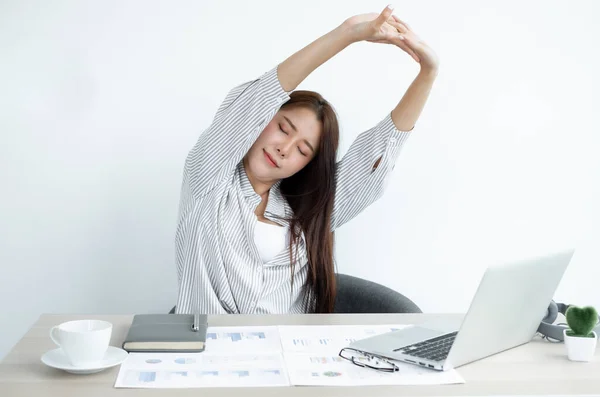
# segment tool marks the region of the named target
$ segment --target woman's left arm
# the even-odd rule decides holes
[[[439,62],[434,52],[411,31],[410,27],[393,15],[389,15],[386,26],[394,26],[393,30],[380,31],[378,37],[373,36],[373,19],[377,14],[364,14],[349,19],[356,32],[356,40],[360,40],[397,45],[420,64],[420,72],[409,87],[396,107],[372,128],[362,133],[357,137],[341,160],[336,165],[336,191],[332,216],[331,229],[334,230],[349,221],[382,196],[401,149],[411,133],[424,107],[438,72]]]
[[[411,130],[414,126],[420,115],[425,105],[434,82],[437,76],[439,67],[439,59],[432,49],[413,32],[409,25],[403,22],[393,14],[392,17],[393,21],[387,22],[398,30],[398,34],[395,37],[391,36],[387,43],[395,45],[402,49],[410,55],[420,64],[420,71],[418,75],[407,90],[398,104],[392,112],[391,116],[394,123],[399,130]]]
[[[403,131],[407,131],[412,130],[418,119],[425,105],[432,87],[437,75],[437,71],[431,71],[422,69],[409,87],[396,107],[392,110],[391,115],[393,121],[397,129]]]

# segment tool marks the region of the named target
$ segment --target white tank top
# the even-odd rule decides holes
[[[270,224],[257,220],[254,236],[254,240],[264,264],[268,262],[288,246],[288,227]]]

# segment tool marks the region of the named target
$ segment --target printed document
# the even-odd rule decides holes
[[[116,388],[178,388],[233,387],[306,386],[410,385],[439,385],[465,382],[456,370],[440,372],[405,363],[395,362],[400,368],[399,372],[389,373],[358,366],[339,356],[340,350],[356,340],[400,329],[408,325],[327,325],[211,327],[207,330],[206,350],[201,353],[131,353],[122,364],[115,384]]]

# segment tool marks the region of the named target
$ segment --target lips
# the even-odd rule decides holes
[[[278,165],[276,161],[269,155],[269,153],[264,150],[263,151],[265,155],[269,161],[270,162],[272,162],[272,166],[278,167]]]

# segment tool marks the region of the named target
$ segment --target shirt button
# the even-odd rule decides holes
[[[390,142],[394,144],[395,143],[397,142],[397,138],[392,137],[391,139],[390,137]]]

